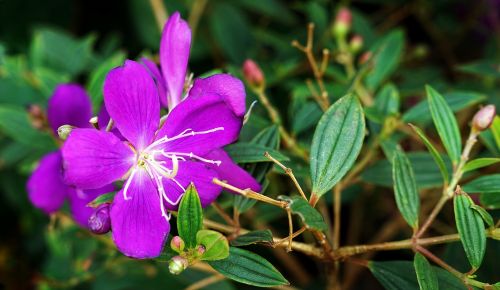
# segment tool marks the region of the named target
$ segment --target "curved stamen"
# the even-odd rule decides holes
[[[131,173],[131,174],[127,180],[124,187],[123,194],[124,200],[128,200],[130,199],[127,195],[128,189],[132,180],[134,177],[138,169],[136,168],[138,167],[134,167],[134,168]]]
[[[147,151],[159,145],[170,142],[176,140],[192,136],[208,134],[213,133],[219,131],[223,131],[225,127],[217,127],[215,128],[203,131],[193,131],[193,130],[189,128],[185,130],[179,134],[171,138],[170,139],[167,135],[157,140],[150,145],[144,150]]]
[[[219,160],[213,160],[204,158],[200,156],[196,155],[192,152],[187,153],[179,152],[166,152],[162,150],[158,150],[157,152],[159,152],[164,156],[169,158],[173,158],[170,156],[184,156],[188,157],[192,159],[197,159],[195,160],[201,161],[206,163],[215,164],[219,167],[222,162]]]

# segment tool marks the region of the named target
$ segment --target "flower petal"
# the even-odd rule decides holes
[[[181,18],[179,13],[175,11],[169,18],[164,27],[160,44],[160,51],[159,49],[161,67],[168,91],[168,106],[171,111],[181,100],[185,81],[191,42],[191,31],[187,23]]]
[[[48,214],[55,212],[62,206],[70,188],[64,183],[62,171],[62,160],[60,150],[46,155],[41,159],[39,164],[28,180],[27,189],[30,201],[35,207],[39,208]]]
[[[104,131],[106,131],[107,127],[109,123],[110,119],[109,113],[107,111],[105,106],[102,106],[100,111],[98,115],[98,126],[99,130]],[[120,139],[123,141],[126,141],[125,137],[121,134],[114,124],[113,123],[111,128],[112,128],[110,132],[114,134]]]
[[[94,129],[74,129],[64,144],[62,151],[64,161],[65,173],[65,180],[67,183],[83,189],[94,189],[102,187],[111,183],[119,179],[124,176],[134,163],[135,155],[132,150],[112,133],[99,131]]]
[[[91,202],[96,198],[101,195],[111,192],[115,190],[114,186],[110,184],[101,188],[88,190],[84,190],[73,188],[69,189],[69,201],[72,214],[74,220],[84,228],[88,228],[88,219],[95,209],[87,205]]]
[[[124,200],[123,190],[117,193],[111,206],[111,212],[112,232],[114,241],[118,249],[127,256],[140,259],[145,258],[153,258],[160,255],[170,230],[169,222],[162,215],[159,196],[156,188],[147,173],[143,170],[139,170],[131,181],[127,193],[128,200]]]
[[[139,150],[144,148],[154,139],[154,134],[158,127],[160,115],[160,108],[158,91],[153,79],[143,65],[133,61],[127,60],[123,66],[114,69],[109,72],[104,83],[104,100],[106,108],[109,114],[114,121],[121,134],[126,138]]]
[[[246,102],[245,104],[246,95],[244,86],[241,80],[228,74],[216,74],[209,77],[196,79],[192,87],[189,92],[189,97],[196,98],[202,97],[204,94],[214,93],[222,96],[231,107],[237,116],[243,117],[246,111]]]
[[[210,166],[218,173],[220,179],[225,180],[230,184],[236,187],[241,189],[245,189],[249,188],[256,192],[260,192],[261,188],[260,184],[246,171],[233,162],[229,155],[222,149],[217,149],[212,151],[204,157],[213,160],[220,160],[221,162],[220,166],[214,165]]]
[[[48,113],[47,118],[52,129],[57,137],[57,129],[63,125],[70,125],[81,128],[91,127],[89,121],[92,116],[92,105],[89,97],[83,88],[76,84],[62,84],[57,86],[48,103],[47,111]]]
[[[194,183],[200,197],[202,207],[205,207],[212,203],[218,196],[221,192],[222,188],[212,182],[213,178],[218,178],[217,172],[212,169],[208,166],[200,162],[187,161],[179,162],[179,167],[178,174],[174,177],[175,181],[170,179],[163,179],[164,188],[166,193],[170,200],[177,201],[191,182]],[[165,203],[166,207],[171,210],[177,210],[178,206]]]
[[[167,90],[166,83],[157,65],[152,61],[146,58],[141,58],[140,60],[145,66],[148,70],[150,74],[153,78],[155,82],[158,89],[160,100],[160,102],[163,107],[167,107],[168,106],[167,97]]]
[[[195,131],[194,135],[184,134],[188,136],[164,143],[165,150],[172,152],[191,152],[200,156],[205,154],[212,150],[234,142],[238,137],[242,124],[241,118],[237,117],[231,109],[218,95],[212,94],[208,94],[199,98],[188,98],[183,101],[170,112],[164,125],[160,130],[157,136],[157,140],[166,136],[170,139],[175,138],[188,129]]]

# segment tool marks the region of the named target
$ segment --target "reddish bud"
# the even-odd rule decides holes
[[[473,128],[477,130],[478,131],[483,131],[489,128],[491,125],[496,115],[496,110],[495,106],[490,104],[490,105],[485,106],[482,108],[474,115],[472,123]]]
[[[243,76],[250,86],[256,87],[260,87],[263,86],[265,80],[264,75],[261,69],[257,63],[250,59],[247,59],[243,64]]]
[[[372,52],[368,51],[364,53],[359,57],[358,62],[361,66],[362,65],[368,62],[372,57]]]
[[[32,126],[38,129],[43,129],[46,119],[44,111],[39,105],[33,104],[34,105],[29,105],[27,109],[29,119],[30,119]]]
[[[356,53],[360,51],[363,46],[363,37],[360,35],[355,35],[350,39],[349,46],[351,52]]]
[[[197,254],[201,256],[202,255],[206,252],[206,250],[205,246],[201,245],[199,245],[197,249]]]
[[[185,243],[182,238],[181,238],[178,236],[174,236],[171,241],[171,248],[175,251],[179,253],[183,251],[185,247]]]
[[[341,7],[337,13],[333,28],[333,34],[338,37],[344,37],[349,31],[351,27],[352,19],[352,15],[351,11],[347,8],[345,7]]]

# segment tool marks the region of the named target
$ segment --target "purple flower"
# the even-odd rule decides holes
[[[94,210],[86,205],[101,194],[115,190],[112,185],[103,185],[103,187],[93,190],[82,190],[65,184],[63,177],[61,152],[59,150],[46,155],[41,159],[39,164],[28,180],[27,187],[29,198],[33,205],[48,214],[55,212],[61,207],[66,199],[69,199],[70,206],[74,220],[84,227],[87,227],[89,217]],[[48,122],[57,137],[57,129],[62,125],[68,124],[77,127],[90,127],[89,120],[92,114],[90,100],[83,88],[74,84],[62,84],[57,87],[48,104]]]
[[[170,229],[167,210],[175,210],[187,186],[193,181],[198,190],[203,207],[209,204],[220,194],[221,188],[212,182],[213,178],[219,176],[213,168],[219,165],[223,167],[223,160],[212,159],[205,157],[223,146],[233,142],[237,139],[242,125],[242,118],[234,113],[231,105],[227,104],[224,98],[214,93],[206,92],[201,96],[189,96],[171,110],[163,126],[159,128],[160,118],[160,100],[156,85],[145,66],[133,61],[126,61],[123,67],[116,68],[109,73],[104,84],[104,98],[106,109],[125,141],[120,140],[115,134],[91,129],[74,129],[70,134],[62,149],[65,166],[65,175],[66,181],[78,187],[87,189],[98,188],[117,180],[124,179],[124,185],[121,191],[117,193],[111,206],[111,218],[113,238],[119,250],[126,255],[137,258],[146,258],[155,257],[160,254]]]
[[[166,23],[163,30],[160,46],[160,52],[161,72],[154,62],[144,58],[140,60],[147,68],[150,74],[156,82],[162,106],[168,104],[168,108],[171,110],[182,101],[183,90],[185,81],[191,41],[191,31],[187,23],[181,18],[179,12],[174,12]],[[196,79],[192,87],[187,94],[189,98],[194,99],[203,98],[207,95],[216,95],[227,103],[233,111],[236,116],[243,118],[246,111],[246,95],[243,83],[238,79],[228,74],[216,74],[209,77]],[[219,159],[224,161],[219,165],[210,166],[219,174],[220,178],[227,180],[231,184],[243,188],[250,188],[255,191],[260,191],[261,187],[253,177],[233,162],[225,152],[221,149],[217,148],[203,156],[209,159]]]

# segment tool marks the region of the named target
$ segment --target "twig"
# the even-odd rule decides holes
[[[193,40],[196,33],[198,25],[204,10],[208,1],[209,0],[195,0],[197,1],[193,1],[193,3],[191,7],[191,12],[188,19],[188,22],[191,29]]]
[[[214,274],[214,275],[203,279],[196,282],[185,288],[185,290],[198,290],[210,285],[211,285],[225,279],[225,277],[221,274]]]
[[[166,8],[164,5],[162,0],[150,0],[149,2],[156,20],[158,28],[160,32],[162,31],[166,21],[168,17],[168,13]]]
[[[233,220],[224,210],[217,202],[213,202],[212,205],[214,209],[225,221],[227,223],[230,225],[235,226],[235,224]]]
[[[297,189],[302,197],[306,200],[307,200],[307,198],[305,194],[297,180],[293,173],[292,169],[288,167],[287,167],[279,161],[273,157],[267,152],[265,152],[264,156],[273,162],[285,171],[286,174],[290,177],[294,184]]]
[[[284,201],[279,201],[261,194],[254,191],[250,189],[242,189],[238,188],[216,178],[214,178],[213,183],[218,185],[224,188],[231,190],[240,194],[248,198],[250,198],[264,202],[285,209],[288,207],[288,203]]]

